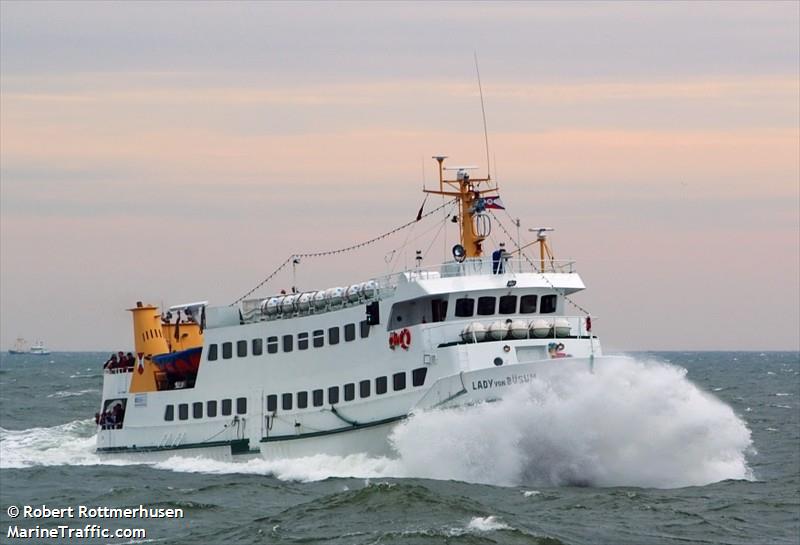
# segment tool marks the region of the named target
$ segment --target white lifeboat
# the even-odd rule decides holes
[[[547,337],[550,333],[551,325],[549,321],[541,319],[536,319],[531,322],[530,326],[530,330],[533,337],[538,338],[543,338]]]
[[[353,284],[347,288],[346,293],[348,301],[353,302],[358,301],[363,288],[362,284]]]
[[[461,339],[465,342],[480,342],[485,340],[486,336],[486,328],[481,322],[472,322],[463,329],[461,333]]]
[[[555,335],[557,337],[569,337],[571,332],[571,326],[569,321],[565,318],[557,318],[554,323]]]
[[[340,287],[333,288],[329,288],[325,293],[328,301],[331,305],[338,305],[342,303],[345,292],[345,289]]]
[[[298,297],[297,295],[291,294],[293,295],[288,295],[284,297],[281,305],[281,309],[282,313],[286,314],[290,314],[294,312],[295,308],[295,303]]]
[[[325,293],[325,290],[321,290],[313,293],[313,303],[315,308],[319,309],[323,309],[327,305],[327,301]]]
[[[527,337],[529,329],[526,321],[522,320],[513,320],[510,325],[510,332],[511,338],[516,339],[523,339]]]
[[[283,296],[275,296],[277,297],[272,297],[267,300],[266,307],[266,315],[274,315],[278,313],[280,309],[281,304],[283,300]]]
[[[505,338],[509,331],[510,324],[503,320],[499,320],[494,322],[489,326],[488,333],[489,338],[493,340],[501,340]]]
[[[262,300],[259,306],[259,309],[262,315],[266,315],[267,313],[267,307],[268,299],[263,299],[265,300]]]
[[[310,308],[312,300],[314,293],[312,292],[305,292],[300,295],[297,299],[296,304],[298,311],[308,311]]]

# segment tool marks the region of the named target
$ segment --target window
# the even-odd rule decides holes
[[[329,404],[335,404],[339,402],[339,386],[328,387],[328,400]]]
[[[303,409],[307,408],[308,404],[308,392],[304,391],[300,392],[297,392],[297,409]]]
[[[359,382],[359,394],[361,398],[366,398],[370,396],[370,390],[371,382],[368,380],[363,380]]]
[[[293,395],[290,393],[284,393],[281,397],[281,405],[283,410],[288,411],[292,409],[292,401]]]
[[[474,312],[474,305],[475,301],[471,298],[461,298],[456,300],[455,309],[455,317],[469,317],[473,316]]]
[[[499,305],[498,310],[499,314],[512,314],[516,313],[517,300],[517,296],[513,295],[506,295],[499,298]]]
[[[541,297],[540,313],[544,314],[553,313],[556,311],[557,301],[557,295],[545,295]]]
[[[324,347],[324,330],[314,330],[313,333],[313,345],[315,348]]]
[[[433,299],[431,302],[431,308],[432,322],[440,322],[445,320],[447,312],[448,302],[446,299]]]
[[[344,401],[352,401],[355,397],[355,383],[349,383],[344,385]]]
[[[180,404],[178,405],[179,415],[179,419],[182,420],[188,420],[188,404]]]
[[[323,397],[323,390],[321,389],[316,389],[318,390],[313,390],[312,395],[312,399],[314,407],[319,407],[323,405],[324,404]]]
[[[206,408],[206,412],[208,417],[216,417],[217,415],[217,401],[215,400],[209,400],[211,401],[207,401]]]
[[[412,371],[412,384],[414,387],[423,386],[424,384],[428,368],[422,367],[424,368],[417,368]]]
[[[520,314],[531,314],[536,312],[537,302],[537,295],[525,295],[520,298]]]
[[[284,335],[283,338],[283,351],[286,352],[291,352],[293,349],[293,335]]]
[[[241,415],[242,414],[246,414],[247,410],[247,399],[243,397],[241,397],[236,399],[236,410],[237,414]]]
[[[210,361],[214,361],[218,359],[218,345],[216,344],[210,344],[208,347],[208,352],[207,359]]]
[[[406,375],[405,371],[400,373],[393,374],[393,387],[394,391],[404,390],[406,386]]]
[[[328,342],[331,346],[339,343],[339,326],[335,327],[328,328]]]
[[[360,336],[363,340],[363,338],[368,338],[370,330],[370,325],[368,320],[364,320],[360,322]]]
[[[267,337],[267,351],[270,355],[278,352],[278,340],[277,336]]]
[[[387,376],[383,376],[375,379],[375,390],[377,395],[385,394],[387,391]]]
[[[232,343],[230,342],[224,342],[226,343],[222,343],[222,355],[223,359],[228,359],[232,358]]]
[[[237,356],[240,357],[246,357],[247,355],[247,341],[243,340],[239,340],[238,342],[237,340]]]
[[[194,402],[192,407],[193,417],[193,418],[198,419],[202,418],[203,416],[203,403],[201,402]]]
[[[258,338],[256,339],[252,339],[252,355],[255,356],[261,355],[263,352],[263,339]]]
[[[495,303],[496,297],[491,296],[478,297],[477,312],[478,315],[491,315],[495,313]]]
[[[167,421],[173,421],[174,419],[174,405],[170,404],[165,407],[164,420]]]
[[[223,416],[228,416],[232,414],[232,400],[230,399],[223,399],[221,405],[221,412]]]
[[[348,342],[355,340],[356,335],[355,334],[355,324],[351,323],[344,326],[344,333],[345,341]]]
[[[277,409],[277,395],[272,394],[274,395],[268,395],[267,398],[267,411],[271,413],[274,413]]]
[[[298,333],[298,350],[304,350],[308,349],[309,345],[309,336],[308,332]]]

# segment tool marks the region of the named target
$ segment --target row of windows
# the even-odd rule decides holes
[[[537,295],[524,295],[519,298],[515,295],[505,295],[498,298],[491,296],[477,297],[477,315],[512,314],[532,314],[537,312]],[[472,317],[476,312],[476,299],[468,298],[460,298],[455,301],[455,317]],[[556,311],[557,295],[544,295],[539,302],[539,313],[544,314],[554,313]]]
[[[218,413],[218,402],[215,400],[210,400],[205,403],[205,413],[208,418],[216,417]],[[221,416],[228,416],[232,415],[233,407],[233,399],[223,399],[220,404]],[[195,402],[191,404],[192,408],[192,417],[195,419],[203,418],[204,406],[204,402]],[[236,405],[236,415],[242,415],[247,413],[247,399],[243,397],[235,399]],[[189,403],[178,404],[178,420],[189,420]],[[173,421],[175,418],[175,406],[170,404],[165,407],[164,421]]]
[[[297,334],[296,339],[296,350],[306,350],[311,346],[318,348],[325,346],[326,336],[328,345],[335,345],[340,343],[340,326],[334,326],[325,330],[321,329]],[[288,334],[281,337],[275,336],[266,337],[266,353],[271,354],[277,353],[280,347],[283,352],[292,352],[295,348],[295,335]],[[240,340],[235,343],[237,357],[248,357],[248,343],[251,356],[258,356],[264,354],[264,338],[255,338],[250,341]],[[345,343],[356,340],[356,323],[350,323],[343,327],[343,335]],[[221,359],[232,359],[234,351],[234,342],[223,342],[221,346]],[[219,356],[218,344],[209,344],[207,360],[212,361],[217,360]],[[360,326],[360,337],[366,339],[369,335],[370,327],[367,321],[361,321]]]
[[[315,407],[323,407],[327,394],[327,404],[334,405],[340,403],[340,392],[344,401],[353,401],[356,397],[356,389],[360,400],[372,396],[373,382],[375,395],[381,395],[387,393],[389,380],[387,376],[381,376],[371,380],[363,380],[357,383],[349,383],[340,388],[339,386],[333,386],[326,389],[317,389],[310,392],[304,391],[294,393],[284,393],[280,395],[280,406],[283,411],[290,411],[295,407],[299,409],[305,409],[309,407],[309,402]],[[391,376],[393,391],[401,391],[407,388],[407,372],[399,372]],[[411,372],[412,386],[416,387],[424,385],[428,368],[416,368]],[[278,409],[278,395],[272,394],[267,396],[267,411],[273,413]]]

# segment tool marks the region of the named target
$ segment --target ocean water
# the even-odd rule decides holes
[[[93,453],[95,427],[92,418],[99,405],[103,353],[55,353],[48,357],[0,355],[0,542],[54,543],[60,540],[15,540],[7,537],[8,526],[53,528],[61,524],[83,527],[88,521],[109,528],[145,528],[147,537],[73,540],[68,543],[145,543],[462,544],[800,544],[800,355],[796,352],[665,352],[633,354],[634,360],[619,360],[600,372],[566,384],[532,384],[504,402],[413,417],[393,432],[394,458],[314,456],[308,459],[222,463],[183,455],[153,465],[102,459]],[[24,520],[10,518],[7,509],[12,506],[180,507],[186,512],[183,519]]]

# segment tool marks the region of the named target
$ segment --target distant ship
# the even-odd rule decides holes
[[[49,355],[50,351],[44,345],[43,341],[39,340],[30,348],[29,354],[34,355]]]

